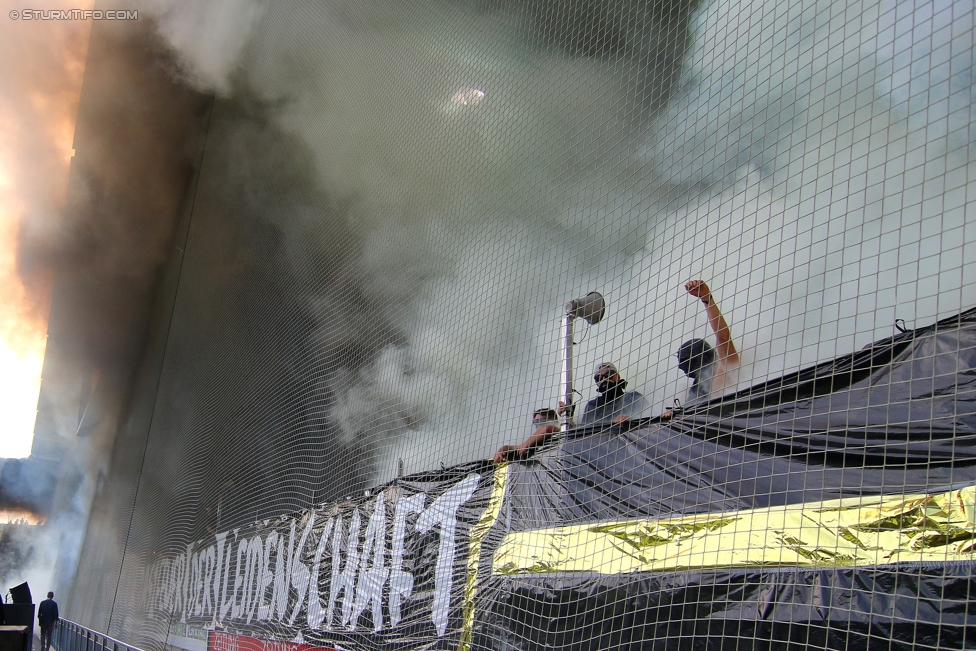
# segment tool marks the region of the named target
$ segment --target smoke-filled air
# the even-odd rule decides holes
[[[680,342],[709,335],[705,312],[682,288],[689,279],[706,279],[729,322],[742,358],[736,381],[740,389],[891,336],[897,318],[917,327],[976,305],[976,259],[963,251],[976,245],[976,231],[966,219],[975,168],[972,3],[844,0],[556,3],[504,1],[152,2],[133,3],[140,19],[116,24],[6,22],[0,52],[20,47],[76,63],[80,46],[57,30],[92,30],[91,41],[72,178],[45,184],[47,165],[62,171],[70,154],[64,133],[81,90],[79,68],[62,64],[53,95],[22,69],[2,91],[5,153],[0,162],[0,239],[20,245],[0,252],[2,297],[54,287],[54,322],[66,324],[50,376],[45,434],[65,446],[52,513],[82,532],[93,496],[106,495],[98,536],[87,534],[111,576],[134,535],[154,555],[155,541],[237,526],[359,491],[395,476],[488,457],[501,445],[525,439],[532,410],[559,400],[560,321],[566,302],[594,290],[605,294],[609,309],[602,323],[577,329],[576,367],[581,400],[593,397],[592,368],[611,360],[656,415],[684,396],[690,383],[675,364]],[[16,299],[0,323],[8,343],[28,336],[47,302]],[[71,582],[81,533],[59,556],[60,581]],[[140,529],[147,502],[161,514]],[[42,351],[39,340],[9,349]]]
[[[37,595],[70,584],[98,480],[108,474],[115,437],[131,394],[131,381],[145,345],[148,316],[163,262],[167,259],[175,225],[173,217],[190,165],[186,163],[184,125],[167,124],[163,112],[193,94],[165,70],[165,48],[152,48],[154,29],[149,21],[126,26],[133,31],[98,32],[90,20],[15,20],[25,8],[19,3],[5,1],[0,26],[0,132],[0,377],[3,420],[0,424],[0,509],[14,520],[41,524],[4,533],[5,564],[0,579],[4,589],[27,579]],[[96,31],[94,49],[114,51],[113,66],[88,69],[90,34]],[[43,11],[91,9],[91,3],[52,2]],[[169,106],[160,108],[158,98],[165,94]],[[79,106],[83,86],[88,100]]]
[[[852,350],[892,332],[895,318],[922,325],[976,301],[973,262],[962,258],[974,235],[964,222],[973,145],[972,11],[956,3],[835,2],[701,2],[661,18],[648,3],[620,3],[622,21],[610,47],[601,35],[573,32],[574,8],[564,15],[534,16],[531,2],[492,9],[452,3],[398,4],[351,2],[295,6],[228,4],[225,12],[174,6],[159,28],[181,58],[189,80],[224,96],[251,94],[268,105],[268,119],[311,151],[311,174],[330,209],[276,216],[298,274],[312,273],[316,232],[327,250],[340,230],[353,253],[347,263],[363,295],[398,334],[367,356],[341,362],[325,380],[334,399],[327,414],[347,440],[365,436],[376,453],[375,480],[391,477],[401,457],[410,471],[480,456],[524,433],[532,408],[558,400],[558,321],[565,301],[597,289],[609,299],[608,317],[578,347],[579,388],[590,397],[589,371],[598,360],[613,360],[627,379],[661,411],[688,386],[672,359],[681,340],[709,333],[702,313],[680,288],[693,277],[709,279],[743,351],[740,387]],[[305,295],[321,338],[353,337],[362,326],[336,307],[331,287]],[[194,38],[203,21],[229,15],[241,23],[223,40]],[[259,158],[268,152],[244,150],[237,155]]]
[[[0,41],[0,215],[0,431],[0,526],[0,584],[5,594],[7,587],[28,579],[36,585],[51,585],[61,532],[58,525],[39,527],[48,517],[56,477],[47,461],[30,456],[47,338],[47,324],[54,275],[47,252],[63,243],[64,213],[75,124],[90,26],[79,24],[17,25],[7,17],[14,4],[4,1]],[[68,3],[52,2],[52,9]],[[82,536],[75,534],[76,547]]]

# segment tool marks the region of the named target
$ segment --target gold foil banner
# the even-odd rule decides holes
[[[677,518],[608,522],[555,528],[508,534],[493,556],[493,573],[505,575],[565,572],[593,572],[605,574],[762,566],[817,567],[863,566],[922,561],[975,560],[976,551],[976,487],[970,487],[934,495],[883,496],[819,502],[715,514],[699,514]]]
[[[496,465],[493,478],[493,485],[487,508],[478,522],[471,529],[464,596],[464,600],[462,609],[463,619],[462,629],[458,647],[459,651],[469,651],[473,632],[475,598],[477,591],[477,578],[480,561],[482,542],[496,521],[503,503],[509,475],[509,463],[505,462]]]

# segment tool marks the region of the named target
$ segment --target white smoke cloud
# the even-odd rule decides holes
[[[696,16],[696,43],[685,72],[688,88],[662,117],[641,154],[680,187],[721,187],[722,181],[752,178],[689,205],[693,233],[706,236],[705,251],[724,251],[705,265],[733,285],[731,317],[755,367],[743,369],[744,380],[758,380],[847,351],[889,334],[896,316],[921,325],[975,304],[974,268],[962,259],[962,248],[975,234],[965,231],[966,189],[972,156],[970,129],[974,111],[972,10],[949,3],[820,2],[794,3],[709,3]],[[691,224],[680,217],[684,234]]]
[[[225,94],[230,91],[230,80],[239,62],[241,52],[247,43],[256,25],[264,13],[266,3],[252,0],[216,0],[205,2],[196,2],[192,0],[143,0],[140,9],[157,21],[159,33],[168,41],[180,56],[187,80],[197,87],[206,90],[214,89]]]
[[[627,64],[528,48],[510,15],[472,12],[447,4],[338,3],[263,14],[252,4],[240,34],[253,34],[246,46],[227,38],[218,53],[186,45],[196,30],[174,20],[162,29],[200,77],[226,90],[232,69],[256,93],[280,107],[274,119],[315,151],[318,181],[331,198],[348,204],[350,225],[366,242],[357,264],[368,295],[386,302],[408,341],[388,347],[366,368],[347,369],[336,389],[343,397],[332,414],[348,437],[370,437],[376,445],[381,480],[404,458],[407,471],[489,455],[497,445],[521,438],[531,409],[557,400],[558,322],[564,301],[595,289],[608,295],[610,314],[577,348],[580,389],[590,398],[588,371],[599,360],[612,359],[659,410],[688,387],[671,359],[681,340],[709,334],[699,306],[680,287],[695,276],[710,281],[744,354],[740,387],[850,350],[890,333],[896,316],[919,326],[976,304],[976,264],[961,255],[976,236],[965,220],[972,155],[973,83],[973,8],[956,3],[841,0],[758,2],[715,0],[697,9],[677,91],[658,115],[633,119],[635,89],[642,81]]]

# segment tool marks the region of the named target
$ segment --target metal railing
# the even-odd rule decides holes
[[[103,634],[62,618],[54,630],[52,637],[52,644],[57,651],[144,651],[139,648],[125,643]]]

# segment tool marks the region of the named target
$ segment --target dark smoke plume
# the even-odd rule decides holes
[[[25,510],[42,517],[47,517],[50,512],[58,477],[57,465],[34,458],[29,457],[25,459],[7,459],[0,470],[0,510]]]
[[[33,285],[45,277],[53,278],[53,293],[42,387],[35,430],[35,456],[18,466],[24,471],[14,474],[10,465],[4,468],[3,502],[31,504],[34,511],[51,514],[45,535],[49,544],[37,562],[50,568],[58,547],[61,580],[69,581],[98,476],[107,474],[119,424],[125,421],[137,367],[144,355],[151,314],[164,264],[173,254],[175,232],[199,156],[210,99],[179,82],[177,64],[165,54],[150,20],[94,24],[85,69],[65,211],[42,225],[23,229],[19,252],[22,274]]]

